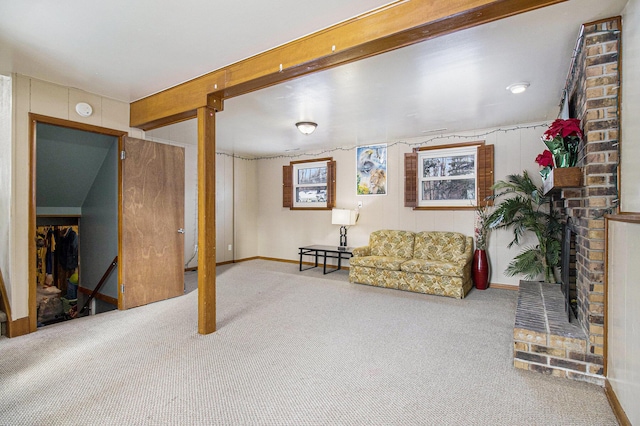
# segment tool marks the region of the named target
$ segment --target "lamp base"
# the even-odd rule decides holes
[[[337,251],[346,251],[346,247],[340,246],[336,248],[339,250]]]
[[[345,226],[341,226],[340,231],[340,244],[339,250],[344,250],[346,249],[347,243],[347,227]],[[342,249],[340,247],[344,247]]]

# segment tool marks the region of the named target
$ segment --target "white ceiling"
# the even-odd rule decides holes
[[[627,0],[570,0],[570,1],[442,37],[225,101],[225,110],[217,115],[217,149],[241,154],[274,155],[291,149],[301,152],[335,147],[406,139],[432,134],[434,129],[447,133],[555,119],[581,23],[621,14]],[[21,2],[0,0],[0,71],[16,72],[129,102],[341,21],[389,2],[384,1],[300,0],[215,2],[200,0],[178,2],[153,0],[94,2],[71,0]],[[191,121],[147,133],[148,135],[188,143],[195,142],[195,123]],[[305,137],[296,131],[294,122],[308,119],[319,124],[315,133]],[[513,96],[504,88],[518,80],[532,83],[526,93]]]
[[[133,101],[319,30],[386,4],[390,0],[315,0],[279,0],[275,1],[247,0],[222,1],[218,0],[115,0],[97,1],[75,0],[0,0],[0,71],[16,72],[127,102]]]

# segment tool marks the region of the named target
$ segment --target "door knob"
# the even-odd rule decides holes
[[[181,229],[178,229],[178,233],[184,234],[185,232],[183,228],[179,228]]]

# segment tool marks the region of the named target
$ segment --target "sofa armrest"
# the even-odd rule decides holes
[[[352,253],[354,257],[356,257],[369,256],[371,251],[369,246],[360,246],[362,247],[357,247],[352,250]]]
[[[472,237],[466,237],[465,251],[457,255],[451,260],[454,264],[465,265],[473,260],[473,241]]]

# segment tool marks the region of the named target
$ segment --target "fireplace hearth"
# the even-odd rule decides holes
[[[519,291],[514,330],[514,367],[554,376],[568,378],[603,385],[601,359],[588,353],[588,336],[576,321],[574,316],[572,323],[568,321],[565,310],[565,297],[562,292],[560,284],[526,281],[521,281]]]

